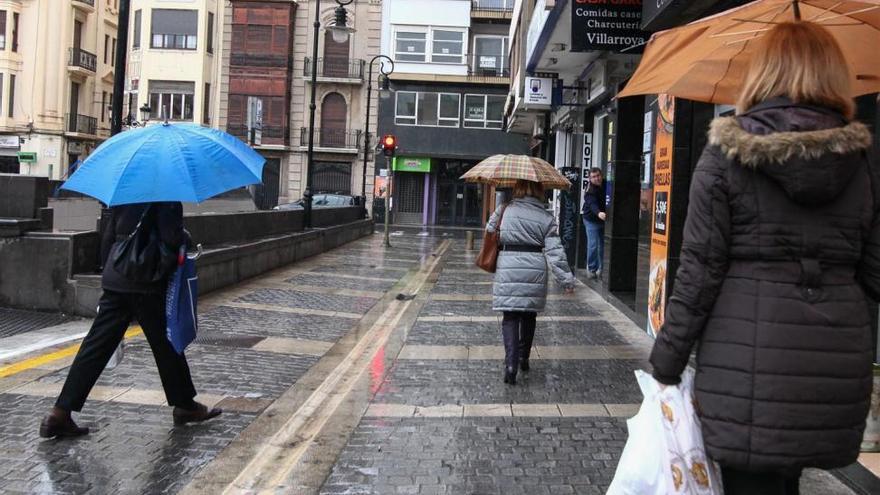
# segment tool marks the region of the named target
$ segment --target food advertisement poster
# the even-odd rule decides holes
[[[668,282],[667,269],[669,234],[669,209],[671,197],[671,185],[672,181],[674,113],[675,102],[672,96],[660,95],[658,101],[658,111],[655,118],[655,131],[653,190],[653,219],[651,231],[650,265],[648,293],[648,333],[655,337],[661,329],[665,315]]]

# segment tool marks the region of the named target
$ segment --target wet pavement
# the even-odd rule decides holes
[[[499,315],[491,311],[491,277],[473,267],[474,252],[464,251],[463,232],[419,234],[409,230],[392,238],[393,248],[384,248],[378,234],[200,300],[200,336],[187,352],[200,401],[226,409],[220,419],[200,425],[174,428],[146,340],[133,328],[122,364],[103,374],[78,421],[94,430],[87,438],[42,441],[36,434],[41,415],[51,407],[75,351],[72,342],[56,344],[0,363],[0,493],[178,493],[465,494],[605,493],[626,438],[626,419],[636,412],[641,397],[631,371],[645,367],[651,338],[584,285],[575,295],[563,295],[560,288],[551,285],[547,311],[539,318],[530,372],[520,374],[516,387],[501,384],[503,356]],[[804,483],[804,493],[851,493],[827,474],[814,471]]]

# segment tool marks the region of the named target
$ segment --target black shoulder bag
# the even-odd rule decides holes
[[[176,254],[161,241],[152,206],[148,206],[142,214],[138,223],[133,232],[121,242],[117,242],[111,254],[111,261],[115,270],[126,279],[138,283],[155,283],[165,280],[175,267]]]

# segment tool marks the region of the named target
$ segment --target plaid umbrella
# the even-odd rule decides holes
[[[460,178],[470,182],[479,182],[493,185],[497,187],[512,187],[518,179],[542,183],[546,188],[561,189],[567,189],[571,188],[571,183],[549,163],[541,159],[524,155],[508,155],[499,154],[490,157],[477,164]]]

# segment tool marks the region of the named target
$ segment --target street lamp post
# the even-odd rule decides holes
[[[312,228],[312,179],[314,151],[314,131],[316,108],[316,92],[318,64],[317,60],[320,29],[321,0],[315,0],[315,15],[313,27],[313,51],[311,77],[311,88],[308,147],[307,154],[307,167],[306,182],[303,194],[304,218],[305,228]],[[345,42],[354,29],[347,27],[347,13],[345,7],[355,0],[335,0],[338,5],[335,11],[335,23],[329,27],[334,41],[339,42]]]
[[[364,212],[365,218],[367,213],[366,204],[366,173],[368,162],[368,158],[370,147],[370,127],[372,84],[373,64],[378,60],[384,60],[379,69],[382,78],[380,82],[380,92],[388,91],[388,77],[394,70],[394,62],[390,57],[383,55],[377,55],[370,60],[369,65],[366,104],[365,135],[363,164],[362,175],[362,196],[364,203]],[[386,71],[384,62],[387,61],[390,65],[390,69]]]

